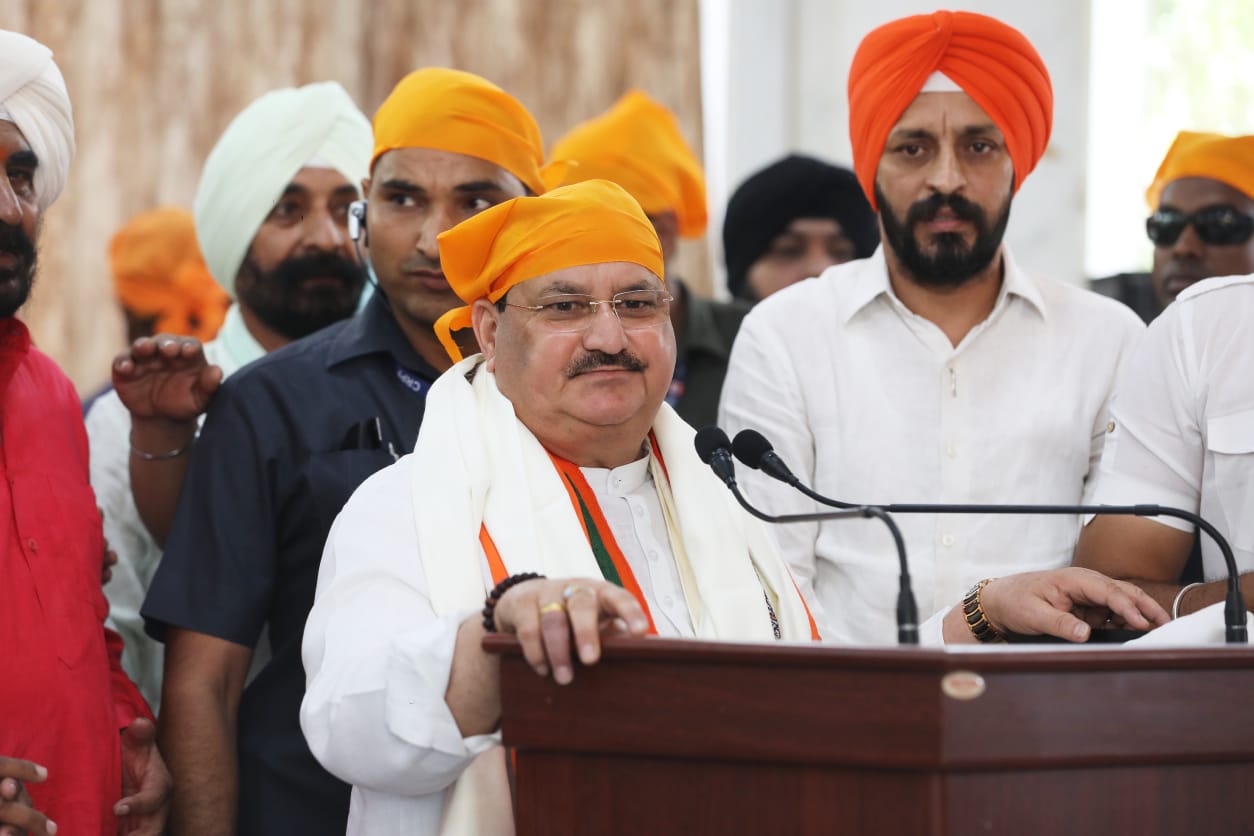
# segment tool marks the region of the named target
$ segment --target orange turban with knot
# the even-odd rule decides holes
[[[1220,134],[1184,131],[1177,135],[1146,194],[1150,209],[1157,210],[1163,188],[1171,181],[1188,177],[1206,178],[1219,181],[1254,200],[1254,136],[1229,137]]]
[[[435,324],[435,332],[454,363],[462,359],[451,333],[471,326],[471,304],[479,298],[497,302],[510,288],[522,282],[566,268],[615,262],[638,264],[662,279],[665,265],[657,233],[639,205],[622,187],[604,180],[591,180],[555,189],[541,196],[515,198],[485,210],[438,235],[440,262],[450,287],[468,306],[447,311]]]
[[[940,11],[901,19],[875,29],[863,39],[853,59],[848,80],[850,134],[855,173],[872,207],[877,208],[874,193],[875,176],[889,133],[933,73],[941,73],[979,105],[1003,133],[1014,170],[1016,191],[1045,152],[1052,126],[1053,94],[1048,71],[1039,55],[1021,32],[995,19],[975,13]]]
[[[177,208],[161,208],[138,215],[115,234],[110,243],[109,254],[116,294],[124,306],[140,317],[156,317],[155,332],[193,336],[205,343],[215,337],[232,300],[213,278],[198,247],[193,218],[190,212]]]
[[[543,172],[549,187],[593,179],[605,179],[617,183],[636,199],[647,214],[652,215],[673,211],[677,216],[680,236],[687,238],[698,237],[704,233],[708,222],[704,175],[700,164],[685,140],[673,113],[641,91],[633,90],[624,95],[609,111],[574,128],[553,147],[550,159],[554,162]]]
[[[543,163],[543,143],[537,123],[523,105],[499,87],[474,74],[443,68],[424,68],[412,72],[399,82],[376,112],[373,123],[374,145],[371,161],[371,170],[380,156],[390,150],[409,147],[434,149],[478,158],[497,165],[515,176],[536,195],[546,190],[539,171]]]

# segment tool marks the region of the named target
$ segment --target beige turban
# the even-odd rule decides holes
[[[72,108],[64,80],[47,47],[22,34],[0,30],[0,119],[12,122],[22,134],[39,160],[34,179],[36,201],[41,211],[51,205],[64,189],[75,150]]]
[[[297,171],[314,161],[317,166],[335,168],[357,189],[368,171],[373,143],[370,123],[339,83],[324,82],[267,92],[242,111],[230,124],[206,159],[193,206],[198,240],[210,273],[234,297],[235,277],[258,230]]]

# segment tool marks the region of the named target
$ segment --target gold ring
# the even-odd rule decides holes
[[[543,605],[538,609],[541,616],[551,612],[561,611],[565,611],[565,605],[560,602],[551,602]]]
[[[583,586],[572,584],[564,588],[563,595],[563,599],[567,601],[579,592],[592,592],[588,588]]]

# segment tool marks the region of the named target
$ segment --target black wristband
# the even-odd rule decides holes
[[[514,586],[526,581],[543,578],[544,575],[533,572],[527,572],[509,576],[498,583],[489,593],[485,599],[485,604],[482,611],[484,631],[489,633],[496,632],[495,617],[495,607],[505,592]]]

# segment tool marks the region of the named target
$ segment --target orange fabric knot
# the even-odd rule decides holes
[[[428,148],[475,157],[495,164],[514,175],[535,194],[543,193],[546,188],[539,172],[543,163],[543,143],[537,123],[524,106],[496,85],[471,73],[443,68],[423,68],[412,72],[399,82],[376,112],[373,122],[374,140],[371,170],[380,156],[390,150],[409,147]]]
[[[542,173],[550,188],[592,179],[604,179],[617,183],[636,199],[649,216],[671,211],[676,212],[680,235],[687,238],[698,237],[704,233],[708,222],[705,182],[701,164],[683,137],[674,114],[642,91],[634,90],[627,93],[606,113],[578,125],[554,145],[550,158],[553,162]]]
[[[470,304],[481,298],[495,303],[515,284],[570,267],[617,262],[636,263],[662,279],[665,265],[656,231],[638,203],[621,187],[605,180],[591,180],[558,188],[540,196],[515,198],[484,210],[437,236],[442,267],[451,288],[467,305],[445,313],[435,324],[436,334],[455,363],[462,358],[450,333],[470,326]]]
[[[1182,131],[1175,138],[1146,193],[1146,199],[1152,211],[1158,208],[1162,191],[1169,182],[1186,177],[1201,177],[1219,181],[1254,199],[1254,136],[1231,137],[1213,133]]]
[[[229,296],[212,278],[198,246],[192,215],[181,208],[165,207],[138,215],[116,233],[110,243],[109,256],[116,294],[123,305],[140,317],[156,317],[156,332],[192,336],[204,342],[213,339],[221,325],[231,301]]]

